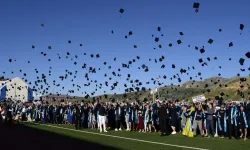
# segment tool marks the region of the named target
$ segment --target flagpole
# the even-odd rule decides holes
[[[153,94],[153,104],[155,102],[154,97],[154,91]]]

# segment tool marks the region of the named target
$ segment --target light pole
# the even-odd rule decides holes
[[[16,96],[17,98],[16,91],[16,83],[14,84],[15,86],[15,102],[16,100]]]
[[[159,91],[158,87],[159,88],[158,86],[161,79],[160,75],[157,79],[158,84],[156,88],[157,90],[158,100],[160,98]]]

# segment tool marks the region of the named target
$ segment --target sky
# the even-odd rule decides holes
[[[127,74],[131,74],[131,80],[139,79],[146,87],[155,88],[153,84],[146,85],[145,83],[151,79],[160,76],[166,75],[168,79],[162,79],[163,85],[176,84],[180,84],[177,79],[169,80],[174,74],[179,73],[181,79],[181,83],[188,81],[191,75],[194,79],[199,80],[195,76],[200,72],[203,79],[218,75],[220,73],[222,77],[230,78],[238,73],[242,76],[248,76],[250,71],[246,70],[250,67],[249,59],[244,54],[250,50],[250,0],[208,0],[142,0],[144,1],[136,0],[75,0],[71,1],[67,0],[24,0],[26,1],[15,0],[11,1],[2,1],[0,5],[0,55],[1,65],[0,75],[8,78],[23,77],[33,84],[37,77],[44,73],[47,77],[47,82],[52,86],[48,91],[52,93],[58,92],[64,94],[68,93],[68,90],[76,90],[72,95],[85,96],[84,92],[91,93],[95,88],[94,82],[88,87],[83,86],[89,82],[84,77],[88,70],[82,69],[82,65],[86,62],[87,67],[93,67],[97,69],[97,73],[88,75],[92,81],[96,80],[103,84],[103,88],[96,91],[94,95],[100,95],[105,93],[124,93],[124,83],[131,85],[126,82]],[[64,75],[66,70],[73,72],[77,71],[77,77],[71,83],[72,75],[66,80],[60,81],[59,76]],[[136,58],[137,55],[141,58],[131,65],[129,69],[122,68],[122,63],[127,63]],[[190,70],[188,75],[179,72],[181,68],[186,69],[195,65],[195,70]],[[199,13],[196,13],[193,6],[194,1],[200,3]],[[122,69],[120,73],[123,77],[114,77],[111,72],[117,72],[118,67]],[[144,64],[148,65],[149,73],[142,70],[137,68]],[[209,66],[202,67],[198,60],[201,58],[207,62]],[[115,81],[119,82],[115,90],[110,90],[110,86]],[[200,49],[203,45],[206,52],[202,54],[194,48],[196,46]],[[162,62],[154,63],[154,58],[158,59],[163,55],[165,58]],[[90,54],[100,54],[100,58],[94,59],[90,57]],[[109,87],[105,87],[105,82],[108,77],[113,77],[109,82]],[[71,84],[77,84],[82,87],[79,92]],[[239,63],[239,58],[244,58],[245,62],[242,67]],[[125,39],[125,35],[128,35],[129,31],[133,31],[133,35]],[[61,87],[53,86],[54,79]],[[154,37],[160,37],[159,43],[154,41]],[[240,31],[240,24],[244,24],[244,30]],[[69,59],[65,58],[67,52],[70,52]],[[208,39],[213,39],[213,44],[208,43]],[[161,27],[161,34],[157,30],[157,26]],[[181,40],[183,44],[177,44],[176,40]],[[233,42],[233,47],[228,46],[229,42]],[[172,70],[172,64],[176,64],[176,68]],[[47,53],[46,57],[40,54],[42,52]],[[120,8],[124,9],[124,13],[119,12]],[[208,57],[212,58],[210,62],[205,59]],[[180,36],[179,32],[183,32],[184,36]],[[160,43],[163,48],[157,48]],[[51,66],[51,76],[48,75]],[[239,70],[245,68],[245,73]],[[62,57],[59,61],[57,54]],[[37,74],[34,69],[36,69],[40,72]],[[70,45],[67,40],[72,40]],[[31,49],[33,44],[36,49]],[[78,65],[73,65],[76,60]],[[102,64],[107,61],[107,66]],[[166,68],[160,68],[164,64]],[[109,76],[104,77],[105,72]],[[216,60],[212,59],[215,57],[219,58]],[[82,43],[82,48],[78,45]],[[167,46],[172,43],[172,47]],[[135,44],[138,48],[133,48]],[[52,45],[52,49],[47,48]],[[116,56],[117,61],[113,61]],[[109,70],[108,66],[113,66]],[[24,77],[24,72],[28,75]],[[73,56],[78,55],[77,59]],[[9,59],[13,60],[10,64]],[[44,27],[40,26],[44,23]],[[222,28],[222,32],[218,31]],[[83,53],[87,53],[86,57]],[[231,62],[228,58],[232,58]],[[50,63],[47,59],[51,59]],[[222,66],[221,70],[218,66]]]

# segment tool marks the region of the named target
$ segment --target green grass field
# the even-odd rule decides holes
[[[158,133],[144,133],[121,131],[117,132],[113,131],[109,131],[108,133],[99,133],[99,130],[86,129],[82,130],[74,130],[74,127],[70,126],[62,125],[61,126],[57,125],[45,125],[39,124],[41,125],[26,123],[24,125],[27,127],[54,133],[85,141],[87,141],[98,144],[111,147],[118,149],[129,150],[141,149],[145,150],[164,149],[201,149],[218,150],[222,150],[226,149],[227,150],[231,149],[246,150],[250,148],[250,140],[245,141],[241,140],[236,140],[234,139],[230,140],[226,138],[225,139],[215,138],[209,138],[209,139],[201,137],[188,138],[183,136],[179,133],[176,135],[172,135],[164,137],[160,137]]]

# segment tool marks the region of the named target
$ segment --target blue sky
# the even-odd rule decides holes
[[[143,83],[155,77],[166,75],[167,79],[162,81],[167,85],[172,83],[178,84],[177,80],[171,81],[170,77],[179,72],[181,68],[187,69],[188,66],[195,66],[195,70],[189,71],[189,75],[181,75],[182,82],[188,81],[190,76],[195,77],[199,71],[202,73],[202,78],[217,76],[219,72],[224,77],[231,77],[239,73],[243,76],[248,75],[249,60],[245,57],[245,53],[250,50],[250,0],[219,0],[197,0],[200,4],[200,8],[197,14],[192,7],[195,0],[141,0],[93,0],[89,1],[77,0],[70,1],[66,0],[27,0],[23,1],[15,0],[1,2],[0,9],[0,59],[2,63],[0,75],[10,78],[17,77],[23,77],[23,73],[18,72],[20,69],[27,74],[28,81],[34,83],[37,75],[33,69],[37,68],[40,75],[43,73],[47,75],[47,80],[51,87],[49,91],[53,92],[67,93],[67,90],[76,89],[72,87],[71,78],[62,82],[58,79],[60,75],[64,75],[66,69],[73,72],[78,71],[77,77],[73,82],[83,87],[80,91],[72,95],[81,95],[85,91],[89,93],[93,91],[95,85],[93,84],[89,87],[82,86],[88,82],[84,77],[86,70],[81,69],[82,64],[86,63],[88,67],[96,67],[98,72],[95,74],[89,74],[90,79],[95,80],[104,85],[102,89],[97,91],[95,95],[100,95],[105,91],[108,93],[121,93],[125,91],[123,86],[126,81],[127,74],[131,73],[131,79],[140,79]],[[122,69],[120,74],[124,75],[120,78],[112,76],[112,71],[117,71],[118,68],[122,68],[122,63],[127,63],[131,60],[136,59],[136,55],[141,58],[131,65],[129,69]],[[118,87],[113,92],[103,84],[108,79],[104,77],[105,72],[114,80],[108,82],[110,86],[115,80],[119,82]],[[206,67],[202,67],[197,60],[202,57],[204,61],[208,56],[211,60]],[[205,47],[206,52],[202,54],[195,50],[193,46]],[[142,70],[137,69],[143,64],[148,65],[150,71],[146,73]],[[53,79],[66,88],[60,91],[61,87],[54,87],[52,84]],[[163,62],[154,63],[155,58],[159,58],[163,55],[165,58]],[[238,61],[241,57],[246,59],[244,66],[240,66]],[[101,57],[97,59],[90,58],[90,54],[100,54]],[[153,34],[161,39],[158,43],[154,42],[154,38],[150,37]],[[124,37],[129,31],[133,31],[133,35],[126,39]],[[66,52],[70,52],[70,58],[74,58],[74,60],[65,59]],[[239,27],[241,23],[245,25],[241,36]],[[50,65],[52,68],[52,75],[48,76],[48,72]],[[162,31],[163,36],[156,30],[159,25]],[[229,48],[227,47],[229,42],[233,42],[234,46]],[[73,64],[75,60],[75,55],[78,55],[77,65]],[[210,38],[214,40],[213,44],[206,43]],[[121,7],[125,10],[123,14],[118,13]],[[11,63],[7,62],[10,58],[17,61]],[[245,68],[247,72],[240,72],[240,68]],[[176,41],[180,39],[183,43],[178,45]],[[170,42],[174,45],[171,48],[167,46]],[[185,36],[180,36],[178,32],[183,32]],[[42,56],[41,52],[47,53],[46,57]],[[165,68],[161,70],[161,64],[165,64]],[[161,49],[157,48],[159,44],[163,45]],[[155,87],[151,84],[142,86]],[[57,52],[62,58],[58,60]],[[172,64],[176,65],[175,69],[171,68]],[[108,65],[104,66],[103,61],[106,61]],[[116,62],[113,61],[114,57],[118,58]],[[47,46],[53,46],[50,51]],[[110,64],[113,69],[107,69]],[[44,28],[41,28],[40,24],[44,24]],[[32,49],[32,45],[35,45],[36,49]],[[215,62],[212,58],[218,57]],[[217,67],[222,65],[222,70]],[[223,32],[217,32],[221,28]],[[113,29],[114,34],[110,34]],[[78,45],[82,43],[82,48]],[[132,47],[137,44],[137,48]],[[151,58],[151,63],[147,60]],[[232,57],[232,61],[227,60]],[[51,58],[51,62],[46,61]],[[68,44],[69,39],[72,43]],[[86,57],[83,53],[87,53]],[[97,68],[101,68],[100,72]]]

